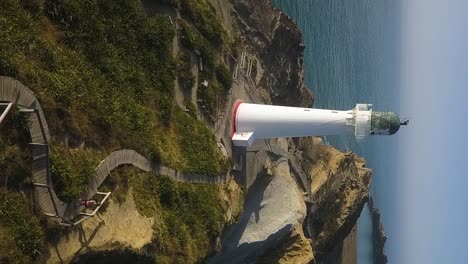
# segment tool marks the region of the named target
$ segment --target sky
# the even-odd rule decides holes
[[[390,255],[391,263],[451,263],[468,263],[468,107],[468,20],[468,0],[402,0],[401,77],[401,92],[400,113],[411,119],[409,127],[398,132],[399,146],[399,172],[397,178],[398,193],[396,202],[398,209],[395,218],[399,227],[389,248],[395,248]]]

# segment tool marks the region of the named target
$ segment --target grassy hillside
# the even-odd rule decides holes
[[[113,195],[119,203],[125,201],[130,186],[139,212],[143,216],[154,217],[155,221],[153,227],[153,241],[144,248],[142,253],[152,257],[159,263],[193,263],[205,258],[208,252],[213,252],[215,239],[220,233],[224,224],[224,207],[218,199],[220,188],[212,185],[202,184],[176,183],[168,177],[140,171],[134,168],[130,169],[123,168],[112,173],[105,184],[105,189],[114,191]]]
[[[38,258],[43,252],[44,248],[45,231],[42,224],[40,224],[38,217],[30,215],[27,210],[26,201],[21,194],[0,189],[0,263],[29,263]]]
[[[215,175],[225,172],[229,163],[220,153],[213,134],[193,113],[186,113],[174,104],[174,89],[177,65],[172,49],[172,41],[176,34],[174,26],[165,14],[147,15],[139,0],[1,0],[0,5],[0,74],[14,77],[34,91],[42,105],[52,134],[51,155],[51,170],[60,198],[70,202],[85,188],[94,169],[102,158],[113,150],[130,148],[181,171]],[[231,85],[229,75],[218,57],[226,43],[224,31],[210,4],[205,0],[161,1],[156,1],[180,8],[186,25],[197,38],[197,43],[186,43],[183,52],[192,51],[195,44],[204,54],[207,70],[202,74],[214,84],[199,92],[211,115],[215,112],[216,102]],[[19,114],[12,113],[2,125],[0,136],[1,191],[7,198],[28,186],[30,171],[25,117]],[[184,221],[185,209],[178,205],[187,199],[215,206],[219,204],[216,187],[205,186],[199,191],[183,184],[170,183],[171,192],[177,193],[177,206],[161,206],[166,223]],[[210,241],[220,232],[218,208],[215,214],[206,208],[191,208],[193,217],[202,215],[208,223],[218,223],[211,226],[193,227],[199,230],[208,230],[208,238],[199,236],[200,241]],[[10,256],[25,255],[19,262],[32,261],[37,258],[42,247],[32,250],[28,247],[17,246]],[[0,220],[0,237],[15,232],[22,226]],[[25,228],[37,229],[40,222],[29,217],[31,221]],[[174,239],[184,240],[184,233],[175,232]],[[160,183],[148,182],[147,186],[160,186]],[[0,252],[5,252],[6,246],[0,243]],[[160,187],[151,189],[155,194],[161,191]],[[37,240],[44,241],[43,234],[37,236]],[[5,199],[0,201],[0,208],[6,204]],[[198,253],[195,258],[201,257],[204,253]],[[156,204],[165,202],[150,200]],[[188,69],[186,65],[178,68]]]

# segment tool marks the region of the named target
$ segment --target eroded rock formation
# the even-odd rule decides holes
[[[275,104],[295,106],[311,106],[313,102],[313,96],[311,91],[304,85],[303,66],[303,53],[304,47],[302,43],[302,35],[299,29],[292,19],[277,9],[271,6],[270,1],[266,0],[250,1],[246,0],[232,1],[234,13],[233,14],[241,35],[249,45],[249,47],[256,55],[259,60],[261,76],[259,76],[258,88],[263,89],[271,98],[271,102]]]
[[[379,209],[374,207],[374,203],[372,197],[370,197],[368,204],[367,204],[372,217],[372,227],[373,247],[373,256],[374,264],[384,264],[388,263],[387,255],[384,253],[384,249],[387,238],[384,229]]]
[[[321,252],[314,255],[319,259],[332,250],[334,246],[343,241],[353,228],[361,212],[364,205],[368,200],[368,192],[370,185],[372,171],[365,167],[365,160],[350,152],[342,153],[329,146],[321,144],[320,140],[312,138],[303,138],[299,140],[299,149],[304,160],[304,168],[308,171],[311,178],[312,200],[312,204],[308,209],[308,216],[305,227],[312,240],[313,248],[315,252]]]
[[[239,221],[228,229],[223,236],[222,247],[221,253],[217,256],[211,259],[211,263],[250,263],[257,262],[261,257],[280,245],[289,238],[294,229],[296,233],[302,233],[301,227],[306,215],[306,207],[302,195],[290,174],[288,160],[284,157],[279,158],[268,156],[264,161],[264,165],[262,170],[258,174],[255,181],[249,189],[245,200],[244,209]],[[302,236],[306,242],[307,240]]]

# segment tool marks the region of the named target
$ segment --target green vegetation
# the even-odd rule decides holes
[[[222,89],[219,85],[217,81],[208,74],[204,72],[200,74],[200,82],[208,81],[208,86],[204,86],[203,84],[199,84],[198,92],[197,97],[202,100],[200,104],[202,109],[206,112],[211,115],[212,120],[214,121],[216,117],[215,116],[217,105],[221,98],[222,94]]]
[[[104,5],[106,1],[79,1],[48,1],[44,10],[57,24],[52,24],[46,16],[33,17],[14,0],[0,2],[0,24],[2,25],[0,47],[0,74],[12,75],[39,94],[52,132],[56,134],[71,133],[77,138],[86,142],[87,146],[99,148],[108,148],[119,144],[140,149],[145,149],[154,144],[147,139],[152,135],[151,128],[159,124],[151,120],[170,119],[168,111],[153,111],[168,101],[172,104],[174,73],[174,63],[166,44],[174,34],[174,30],[165,21],[167,17],[153,17],[145,19],[141,9],[136,5],[137,1],[109,1],[108,5]]]
[[[199,51],[203,60],[204,71],[211,73],[214,69],[217,58],[215,50],[205,38],[201,35],[197,29],[186,22],[182,20],[178,20],[181,27],[182,39],[182,43],[187,49],[191,50],[195,50],[195,49]]]
[[[104,183],[104,189],[113,190],[112,199],[115,199],[117,194],[120,203],[124,201],[130,187],[139,213],[148,217],[154,217],[155,221],[153,228],[154,232],[152,243],[146,246],[146,250],[140,253],[154,256],[158,263],[193,263],[200,262],[213,251],[213,241],[220,233],[224,224],[224,210],[225,206],[220,198],[220,186],[201,184],[178,183],[165,176],[147,173],[132,167],[122,167],[111,173]]]
[[[39,257],[43,250],[44,240],[44,231],[37,218],[28,213],[27,202],[23,195],[16,191],[26,189],[26,193],[31,193],[29,192],[31,169],[31,159],[29,153],[23,150],[28,148],[28,131],[26,130],[27,120],[23,114],[17,112],[13,107],[10,112],[2,123],[0,131],[0,169],[1,167],[0,179],[0,263],[32,263]]]
[[[179,135],[180,145],[184,146],[183,153],[181,160],[183,163],[182,170],[189,173],[216,175],[227,173],[228,166],[228,162],[222,155],[216,143],[215,137],[209,129],[203,123],[196,121],[193,117],[179,109],[174,110],[175,128],[175,132]]]
[[[224,212],[220,203],[218,187],[210,185],[197,184],[177,183],[165,176],[146,174],[132,179],[132,185],[135,189],[134,195],[138,209],[142,214],[159,220],[154,225],[154,240],[150,246],[156,253],[156,257],[159,263],[194,263],[206,257],[208,253],[212,251],[212,241],[220,234],[224,221],[223,216]]]
[[[0,175],[0,186],[7,186],[11,189],[18,190],[20,189],[29,182],[29,177],[31,174],[31,160],[29,152],[21,151],[28,148],[28,141],[29,135],[26,129],[27,119],[23,114],[19,113],[13,107],[2,123],[0,133],[0,167],[2,171]]]
[[[45,236],[43,228],[40,224],[38,218],[26,212],[26,201],[21,194],[8,191],[0,187],[0,263],[31,263],[39,257],[43,250]]]
[[[228,70],[224,64],[217,64],[218,58],[215,50],[207,40],[199,33],[198,29],[193,27],[184,21],[179,21],[182,30],[182,42],[185,47],[190,50],[196,50],[200,51],[201,56],[203,63],[203,70],[199,75],[199,87],[197,96],[201,101],[201,107],[205,112],[209,114],[213,121],[215,120],[215,116],[218,103],[220,102],[232,85],[232,79]],[[208,81],[208,87],[206,87],[202,84],[204,80]],[[222,89],[220,86],[221,83]]]
[[[206,0],[181,0],[181,12],[187,20],[193,22],[193,26],[183,20],[178,21],[181,27],[182,39],[182,43],[188,50],[199,50],[203,64],[203,70],[199,76],[198,99],[201,99],[200,106],[208,115],[213,122],[216,118],[216,113],[218,106],[232,86],[232,79],[230,73],[225,64],[219,63],[218,55],[225,49],[224,44],[228,44],[225,40],[227,37],[219,19],[216,15],[215,10],[211,4]],[[207,88],[201,84],[205,79],[209,84]]]
[[[77,196],[85,191],[93,176],[95,176],[95,170],[100,161],[96,154],[92,152],[84,150],[76,150],[70,151],[56,146],[50,158],[50,170],[57,196],[64,202],[73,202]]]
[[[130,185],[131,180],[137,175],[143,172],[139,169],[134,167],[129,165],[130,166],[121,166],[111,172],[111,173],[106,179],[100,189],[105,192],[113,192],[111,197],[113,201],[117,201],[120,205],[121,204],[126,201],[127,196]]]
[[[202,33],[204,37],[212,43],[216,48],[221,48],[223,44],[223,38],[224,30],[218,17],[212,5],[206,0],[181,0],[181,12],[192,21],[197,29]]]
[[[85,147],[105,152],[121,148],[131,148],[177,168],[183,155],[185,146],[181,145],[180,135],[172,135],[175,125],[173,119],[174,84],[176,64],[172,56],[171,45],[175,32],[167,17],[162,15],[150,16],[145,15],[139,0],[109,0],[105,1],[53,0],[46,1],[43,8],[38,15],[33,16],[16,0],[7,0],[0,3],[0,24],[2,28],[0,32],[0,74],[10,75],[17,78],[38,94],[44,109],[51,132],[59,139],[68,138],[70,147],[75,147],[84,142]],[[201,149],[212,149],[214,146],[201,144]],[[215,140],[204,140],[205,144],[215,144]],[[184,135],[191,138],[191,131],[186,131]],[[189,164],[195,164],[197,160],[192,160]],[[211,48],[211,52],[214,61],[214,52]],[[200,157],[191,156],[199,161]],[[194,124],[200,121],[190,120]]]
[[[236,57],[240,55],[241,51],[245,49],[243,42],[239,35],[235,34],[233,35],[232,35],[227,46],[227,48],[232,55]],[[235,58],[238,59],[240,58]]]
[[[58,196],[65,201],[72,201],[83,191],[100,160],[111,151],[124,148],[134,149],[146,156],[185,172],[216,175],[226,172],[229,163],[222,155],[209,128],[196,118],[195,106],[191,103],[186,105],[190,112],[186,113],[173,104],[176,71],[185,72],[186,67],[173,60],[172,41],[175,36],[174,27],[164,15],[147,16],[139,0],[2,0],[0,4],[0,74],[16,78],[35,92],[43,108],[54,141],[51,147],[51,171]],[[124,201],[128,185],[133,187],[139,210],[145,213],[145,207],[156,209],[147,214],[159,214],[160,225],[155,225],[155,240],[153,244],[158,249],[160,262],[195,262],[205,257],[212,248],[214,238],[219,234],[223,221],[217,186],[178,184],[166,178],[150,176],[132,178],[121,171],[118,177],[112,177],[108,185],[118,201]],[[25,212],[26,200],[17,191],[25,186],[31,174],[26,117],[13,112],[3,124],[0,133],[0,166],[8,178],[2,177],[1,186],[8,180],[7,190],[0,190],[0,262],[34,262],[44,247],[44,232],[37,218]],[[218,57],[224,45],[224,32],[210,4],[206,0],[184,1],[180,5],[184,15],[195,27],[182,21],[183,42],[189,53],[197,48],[202,54],[204,69],[200,77],[209,81],[209,87],[198,91],[208,113],[213,113],[229,81]],[[179,0],[160,0],[173,6],[179,7]],[[185,83],[195,82],[193,76],[181,80]]]
[[[185,99],[184,104],[188,111],[188,113],[192,118],[197,119],[197,110],[195,105],[190,101]]]
[[[190,91],[193,87],[195,83],[195,78],[192,73],[192,57],[191,52],[187,50],[182,50],[184,51],[180,51],[177,57],[177,70],[178,80],[183,89]]]
[[[232,81],[232,77],[228,69],[225,64],[219,64],[216,68],[216,76],[222,86],[225,91],[229,91],[231,89],[233,80]]]

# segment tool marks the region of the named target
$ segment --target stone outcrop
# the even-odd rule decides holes
[[[220,197],[223,202],[222,205],[225,212],[225,222],[227,225],[232,224],[239,220],[243,207],[243,201],[244,195],[242,190],[238,184],[237,184],[233,178],[229,178],[229,179],[224,187],[220,188]]]
[[[364,205],[368,200],[368,192],[370,185],[372,171],[365,167],[365,160],[350,152],[342,153],[331,147],[332,146],[322,145],[319,140],[312,138],[303,138],[299,140],[299,155],[301,155],[304,161],[304,168],[308,171],[311,178],[312,200],[312,205],[308,209],[308,216],[305,225],[305,231],[311,238],[314,251],[317,259],[319,260],[329,252],[333,250],[334,246],[343,241],[353,228],[361,212]]]
[[[295,140],[286,147],[285,140],[275,140],[271,143],[294,155],[308,175],[312,194],[311,203],[307,203],[307,217],[304,222],[301,217],[294,226],[290,221],[291,228],[284,229],[284,225],[272,224],[296,211],[299,208],[292,203],[287,210],[276,205],[283,202],[285,195],[297,196],[299,191],[302,204],[306,197],[306,190],[301,190],[301,185],[292,175],[293,171],[288,168],[280,173],[295,184],[286,184],[272,192],[269,186],[270,182],[266,181],[265,175],[278,173],[274,160],[261,162],[267,154],[263,151],[258,152],[254,158],[250,158],[249,162],[255,162],[255,166],[259,172],[247,195],[244,214],[237,226],[242,226],[241,232],[237,230],[240,239],[223,244],[222,255],[226,258],[214,258],[215,262],[233,258],[237,261],[257,261],[261,263],[315,263],[316,259],[320,263],[351,263],[343,260],[355,255],[355,225],[364,205],[367,201],[371,177],[371,170],[365,167],[365,160],[350,152],[344,154],[330,146],[323,145],[321,139],[310,137]],[[252,221],[252,205],[259,209],[259,219],[267,219],[268,223]],[[236,237],[236,232],[229,231],[223,236],[229,240]],[[343,242],[347,236],[349,240],[345,247]],[[289,161],[284,164],[290,166],[290,159],[282,158]],[[354,234],[354,238],[350,239],[350,233]],[[273,201],[273,206],[267,207]],[[263,212],[265,206],[269,209]]]
[[[278,263],[285,264],[308,263],[314,263],[314,256],[312,248],[310,239],[306,238],[303,232],[302,226],[296,225],[288,238],[283,241],[278,247],[270,250],[263,256],[259,260],[260,263]]]
[[[374,202],[371,196],[367,205],[372,217],[372,222],[373,252],[373,258],[374,264],[384,264],[388,263],[387,255],[384,253],[384,249],[387,238],[384,229],[379,209],[374,207]]]
[[[304,47],[302,43],[302,34],[292,19],[277,9],[271,6],[270,0],[247,1],[249,0],[237,0],[232,1],[233,9],[233,15],[241,35],[249,46],[250,52],[254,52],[258,59],[261,75],[257,87],[270,96],[270,99],[273,104],[296,106],[311,106],[313,102],[313,96],[311,91],[304,85],[303,66],[303,53]]]
[[[141,215],[139,213],[130,190],[125,201],[120,204],[114,201],[110,200],[105,212],[85,221],[79,226],[72,229],[65,234],[60,236],[56,242],[49,244],[49,249],[50,257],[47,263],[68,263],[81,255],[90,251],[110,250],[114,249],[129,248],[135,250],[139,249],[151,242],[153,232],[152,228],[155,220]]]
[[[295,232],[302,232],[301,227],[306,215],[306,207],[302,195],[290,174],[288,162],[286,158],[277,158],[273,157],[266,160],[264,168],[257,176],[255,181],[249,189],[245,201],[243,213],[239,221],[228,229],[223,235],[222,248],[221,254],[211,259],[211,263],[250,263],[258,261],[261,257],[280,245],[290,237],[294,230],[299,230]],[[307,243],[302,243],[310,247]]]

